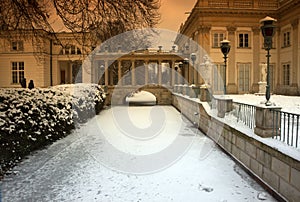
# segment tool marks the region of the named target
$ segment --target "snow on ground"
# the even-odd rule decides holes
[[[276,105],[282,107],[282,111],[293,113],[300,114],[300,96],[293,96],[275,95],[271,95],[270,101]],[[261,96],[252,94],[245,94],[241,95],[231,94],[233,95],[228,95],[228,97],[233,99],[233,101],[244,103],[252,105],[257,105],[261,104],[261,102],[265,103],[266,99],[265,96]]]
[[[153,106],[151,107],[132,107],[123,109],[119,107],[105,110],[66,138],[58,141],[46,149],[37,152],[30,156],[14,169],[15,175],[6,176],[1,183],[3,202],[10,201],[99,201],[103,202],[152,201],[164,202],[173,201],[216,201],[220,202],[249,201],[276,201],[232,160],[225,154],[209,139],[197,130],[174,108],[170,106]],[[139,136],[139,132],[144,132],[150,128],[154,133],[148,132],[146,136]],[[210,153],[204,158],[201,154],[202,150],[209,150],[203,153]],[[153,143],[158,140],[162,143],[157,146]],[[132,130],[133,136],[129,136],[128,130]],[[154,165],[161,165],[159,170]],[[138,145],[138,150],[133,146],[134,144]],[[124,120],[124,125],[119,120]],[[117,144],[123,141],[123,145]],[[167,150],[173,146],[173,150]],[[126,128],[128,124],[132,126]]]
[[[156,98],[152,93],[145,91],[141,91],[133,93],[130,96],[126,97],[126,102],[137,103],[151,103],[155,104],[156,102]]]

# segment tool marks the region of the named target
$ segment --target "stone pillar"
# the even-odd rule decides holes
[[[232,109],[233,104],[233,100],[229,98],[225,97],[221,97],[217,98],[218,97],[214,98],[217,100],[217,113],[218,111],[217,115],[218,117],[223,118],[225,117],[225,113],[228,112],[230,112]]]
[[[97,67],[96,69],[97,65],[97,62],[94,58],[92,54],[91,59],[91,82],[93,83],[97,83],[96,78],[98,74]]]
[[[251,74],[254,75],[253,78],[252,88],[252,92],[259,92],[259,86],[258,82],[262,81],[258,76],[254,76],[257,75],[257,72],[261,72],[261,71],[259,63],[260,57],[260,53],[259,55],[261,49],[260,38],[260,28],[258,27],[252,27],[253,37],[253,66]]]
[[[194,71],[191,61],[189,61],[188,70],[189,78],[188,82],[190,86],[193,82],[194,77],[193,76]]]
[[[149,73],[148,69],[149,71],[148,64],[150,62],[146,61],[145,61],[144,65],[145,69],[145,85],[147,85],[149,81],[148,82],[149,78]]]
[[[281,122],[280,115],[276,116],[274,113],[274,109],[275,110],[281,111],[281,107],[274,106],[270,106],[261,105],[257,106],[256,105],[255,124],[254,133],[262,137],[272,137],[274,132],[278,130]]]
[[[235,58],[236,40],[235,31],[236,33],[236,27],[230,26],[228,28],[227,26],[228,35],[228,39],[230,42],[231,47],[230,51],[228,55],[228,61],[226,71],[227,69],[227,74],[226,72],[227,78],[227,93],[233,93],[233,94],[238,92],[237,81],[237,75]]]
[[[194,74],[193,72],[194,80],[194,84],[198,84],[198,75],[197,66],[196,62],[193,66],[193,68]]]
[[[111,65],[109,69],[109,85],[112,85],[110,86],[114,85],[113,78],[113,63],[111,63]],[[113,62],[112,60],[111,62]]]
[[[176,77],[175,72],[176,74],[175,67],[175,62],[176,61],[172,60],[171,65],[171,86],[174,86],[175,84],[175,79],[176,81],[175,75]]]
[[[199,97],[200,101],[204,102],[208,102],[211,101],[209,89],[207,86],[203,85],[204,86],[200,86],[200,92]]]
[[[121,60],[118,60],[118,85],[123,85],[122,78],[121,64]]]
[[[295,19],[291,21],[291,23],[293,30],[292,42],[293,56],[292,63],[291,67],[292,67],[291,75],[292,81],[291,85],[294,87],[298,88],[299,87],[298,85],[300,80],[299,75],[299,63],[298,59],[299,55],[299,19]]]
[[[189,82],[189,63],[183,65],[184,80],[182,84],[185,84]]]
[[[105,60],[105,85],[108,86],[108,62],[109,61]]]
[[[131,68],[132,66],[131,73],[131,80],[132,78],[131,83],[133,86],[136,84],[135,75],[135,61],[134,60],[130,61],[132,62]]]
[[[162,63],[159,59],[158,64],[158,84],[161,85],[162,85],[162,65],[161,67]]]

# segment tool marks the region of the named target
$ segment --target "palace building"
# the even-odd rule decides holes
[[[213,66],[209,80],[211,89],[214,94],[222,93],[224,88],[223,81],[226,81],[227,94],[255,93],[259,92],[261,82],[265,82],[266,54],[264,47],[264,40],[260,30],[260,20],[268,16],[277,19],[276,26],[276,31],[270,52],[270,80],[271,93],[291,95],[300,95],[300,31],[299,27],[300,9],[300,0],[198,0],[185,22],[180,27],[178,35],[174,41],[178,48],[167,51],[160,49],[152,50],[147,48],[128,51],[122,51],[122,47],[114,52],[107,49],[92,52],[97,45],[93,41],[82,43],[82,35],[63,32],[54,35],[38,29],[35,34],[28,32],[25,37],[20,37],[18,33],[0,34],[0,87],[19,87],[22,80],[26,77],[27,83],[32,79],[36,87],[45,87],[67,83],[93,82],[108,86],[121,85],[143,85],[152,84],[165,85],[171,87],[175,84],[181,84],[186,83],[198,85],[204,84],[203,76],[200,69],[208,62]],[[226,76],[225,80],[224,61],[220,48],[220,42],[225,39],[229,40],[231,47],[227,61]],[[199,53],[199,47],[206,51],[205,55]],[[177,79],[177,73],[186,79]],[[198,74],[196,70],[200,70]]]
[[[24,77],[28,83],[32,79],[34,82],[35,86],[42,87],[46,87],[59,84],[68,83],[75,83],[75,79],[81,68],[82,61],[84,60],[84,56],[91,50],[79,45],[80,44],[75,35],[71,33],[57,33],[55,37],[51,34],[41,30],[37,30],[34,36],[31,31],[25,32],[26,37],[17,33],[10,32],[8,36],[3,35],[0,39],[0,73],[1,77],[0,82],[0,87],[20,87],[20,83]]]
[[[178,64],[183,60],[184,54],[176,52],[175,47],[171,50],[167,51],[162,50],[161,46],[157,49],[144,49],[132,47],[130,51],[125,51],[119,46],[117,51],[112,51],[104,44],[102,47],[91,44],[82,43],[80,35],[75,35],[71,33],[65,32],[53,34],[45,32],[41,30],[37,30],[38,36],[34,36],[30,31],[25,37],[20,37],[18,33],[10,33],[9,37],[4,37],[0,38],[0,73],[1,77],[0,82],[0,87],[21,87],[21,81],[26,78],[27,85],[30,80],[33,80],[36,87],[45,87],[62,84],[79,83],[96,83],[107,86],[122,85],[141,85],[154,84],[170,86],[179,83],[179,78],[176,77],[175,72],[181,73]]]
[[[191,40],[197,42],[206,51],[215,66],[213,74],[220,74],[219,79],[224,79],[224,60],[220,48],[220,42],[225,39],[230,40],[231,49],[228,55],[228,59],[226,71],[227,75],[227,93],[255,93],[259,91],[259,85],[258,83],[265,80],[262,68],[266,68],[266,51],[264,48],[264,40],[261,33],[259,21],[267,16],[277,19],[276,26],[276,32],[273,38],[270,61],[270,74],[271,92],[277,94],[300,95],[300,31],[299,27],[300,9],[300,0],[198,0],[185,22],[180,27],[178,36],[175,42],[180,50],[183,51],[189,46],[190,52],[197,52],[197,47],[190,45]],[[217,77],[212,85],[212,90],[216,92],[224,88],[218,84]],[[182,36],[182,35],[189,36],[190,40]],[[201,84],[200,78],[196,83]]]

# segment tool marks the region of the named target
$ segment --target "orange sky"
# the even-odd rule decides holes
[[[158,28],[167,29],[169,29],[173,31],[178,31],[180,26],[180,24],[184,22],[188,16],[188,15],[184,13],[187,12],[191,11],[195,4],[197,0],[161,0],[161,6],[160,10],[161,16],[161,22],[158,26]]]

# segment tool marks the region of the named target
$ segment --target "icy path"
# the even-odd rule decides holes
[[[156,201],[160,202],[177,201],[217,201],[221,202],[246,201],[276,201],[267,193],[237,165],[208,139],[197,130],[172,107],[157,107],[130,107],[129,122],[125,121],[125,125],[114,124],[124,117],[123,108],[118,108],[106,110],[69,136],[55,143],[46,149],[36,152],[15,168],[15,175],[7,176],[1,183],[3,202],[10,201],[14,202],[21,201],[80,201],[121,202]],[[133,136],[122,137],[126,132],[126,126],[132,131],[135,123],[138,127],[132,132]],[[156,137],[148,131],[156,131]],[[141,137],[137,137],[142,130]],[[161,126],[159,122],[165,123]],[[166,113],[161,114],[162,110]]]

